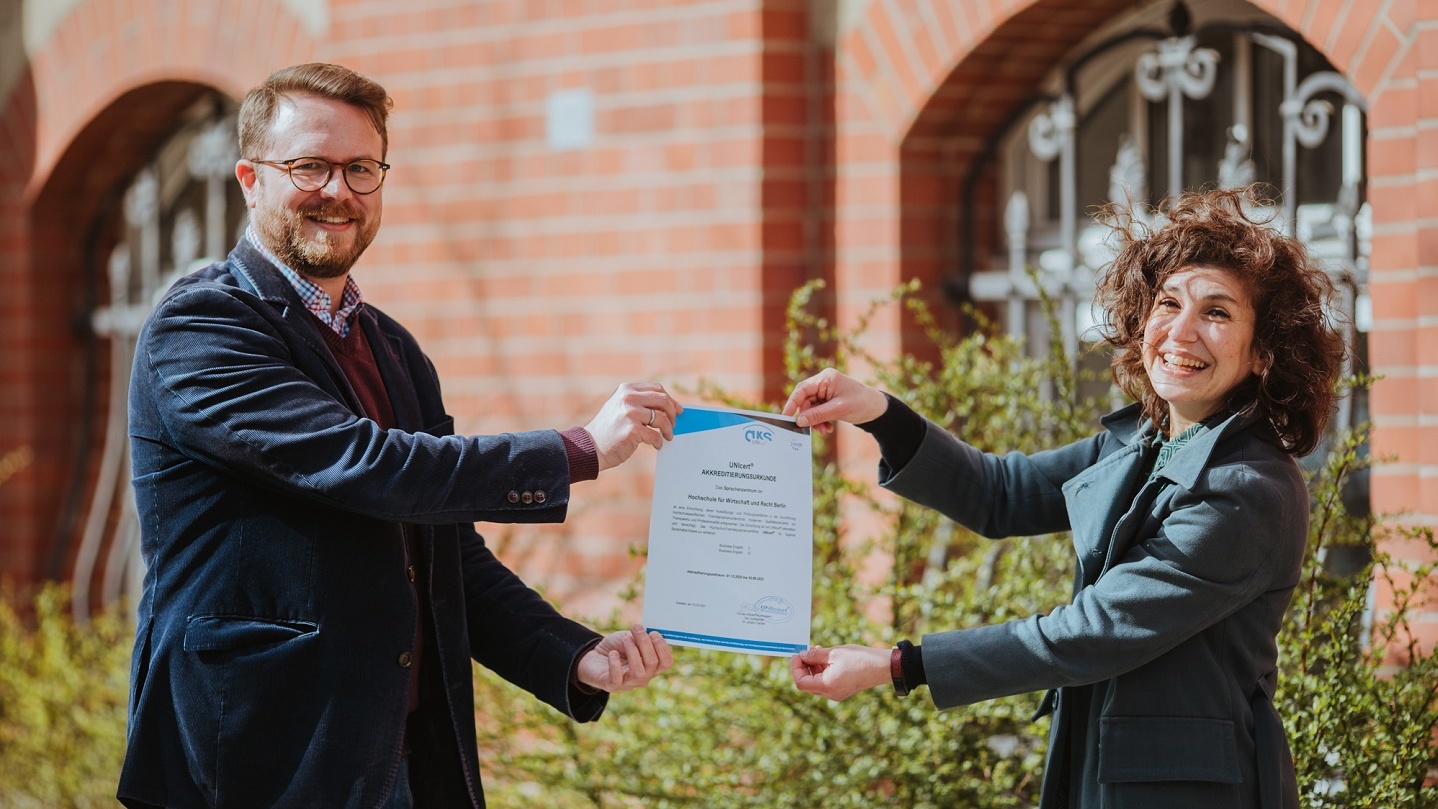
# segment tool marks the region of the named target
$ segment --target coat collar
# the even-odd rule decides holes
[[[1151,431],[1151,427],[1147,421],[1143,420],[1139,403],[1134,403],[1101,417],[1101,424],[1116,438],[1125,446],[1140,440],[1146,431]]]
[[[1190,490],[1196,485],[1199,476],[1208,465],[1215,448],[1227,437],[1248,430],[1259,423],[1261,417],[1255,413],[1234,413],[1187,442],[1156,475]],[[1118,441],[1126,446],[1136,442],[1151,440],[1154,433],[1153,424],[1142,417],[1140,405],[1135,403],[1107,415],[1100,421]]]
[[[242,237],[229,255],[228,262],[235,273],[258,297],[276,307],[281,317],[299,333],[306,344],[326,361],[332,372],[343,378],[343,373],[333,358],[319,331],[322,326],[309,311],[299,293],[283,275],[273,261],[253,245],[248,237]]]
[[[246,235],[239,239],[229,256],[229,264],[257,296],[264,300],[278,305],[282,310],[298,308],[301,313],[308,313],[299,294],[283,276],[271,260],[255,247]]]
[[[327,328],[310,313],[299,294],[270,259],[253,245],[247,237],[242,237],[229,255],[228,263],[238,278],[258,297],[275,307],[282,318],[324,365],[339,390],[346,405],[355,413],[362,413],[362,408],[352,386],[319,332],[319,328]]]

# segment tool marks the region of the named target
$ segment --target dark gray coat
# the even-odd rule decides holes
[[[1143,480],[1148,464],[1136,405],[1104,418],[1107,431],[1060,449],[1000,457],[980,452],[931,423],[915,457],[897,472],[881,464],[882,485],[993,539],[1071,530],[1077,561],[1074,601],[1044,614],[989,627],[929,634],[922,639],[924,667],[934,702],[941,708],[1051,688],[1038,715],[1055,710],[1041,808],[1064,808],[1060,775],[1074,755],[1072,740],[1083,744],[1070,785],[1084,807],[1297,807],[1292,759],[1271,699],[1276,680],[1276,635],[1300,573],[1308,520],[1308,496],[1300,470],[1290,455],[1260,438],[1254,420],[1231,417],[1181,448],[1152,481]],[[1077,711],[1086,726],[1070,730],[1070,716]]]

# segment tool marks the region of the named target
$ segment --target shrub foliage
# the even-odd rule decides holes
[[[477,678],[490,803],[499,808],[547,804],[564,807],[1022,807],[1036,804],[1049,720],[1029,722],[1039,695],[1018,696],[937,713],[923,691],[902,699],[880,688],[836,704],[795,691],[786,660],[680,648],[674,670],[642,690],[615,697],[603,722],[576,727],[484,673]],[[1305,807],[1438,806],[1433,778],[1438,769],[1438,660],[1413,639],[1408,622],[1423,606],[1433,563],[1404,566],[1374,547],[1382,527],[1345,514],[1339,495],[1348,476],[1361,469],[1358,438],[1348,437],[1312,480],[1313,518],[1304,577],[1283,630],[1279,706],[1291,735]],[[840,473],[820,439],[815,472],[814,642],[888,644],[929,631],[978,626],[1046,611],[1070,598],[1072,548],[1067,535],[991,541]],[[1062,349],[1043,359],[1026,358],[1022,347],[984,327],[957,339],[938,329],[907,286],[875,305],[902,305],[934,342],[933,359],[878,359],[862,351],[862,329],[839,335],[808,312],[813,285],[798,292],[791,307],[788,370],[793,382],[824,367],[863,368],[867,378],[983,450],[1032,452],[1093,433],[1110,400],[1078,399],[1081,384]],[[1370,621],[1368,582],[1383,581],[1397,594],[1395,610]],[[1341,575],[1324,561],[1355,554],[1370,563]],[[1430,560],[1438,557],[1431,532],[1408,532],[1409,544],[1427,545]],[[728,399],[722,391],[706,390],[708,397],[749,408],[774,406]],[[850,524],[881,527],[864,537],[846,535]]]
[[[0,591],[0,806],[9,809],[116,806],[115,794],[124,747],[130,652],[133,641],[133,621],[117,607],[78,627],[71,617],[68,591],[57,585],[47,585],[32,600],[18,598],[14,589]]]

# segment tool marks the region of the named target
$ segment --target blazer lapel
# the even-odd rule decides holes
[[[363,410],[349,381],[318,331],[321,326],[303,303],[298,293],[271,261],[254,247],[247,236],[240,240],[229,256],[229,262],[239,276],[245,280],[257,296],[274,306],[299,339],[324,367],[334,388],[353,413],[362,414]]]

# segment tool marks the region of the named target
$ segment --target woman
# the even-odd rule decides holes
[[[883,393],[829,369],[798,384],[784,410],[826,434],[839,420],[862,426],[880,443],[880,484],[991,538],[1071,531],[1078,558],[1073,601],[1046,614],[977,629],[933,633],[888,650],[852,645],[812,648],[792,658],[797,688],[836,700],[891,682],[900,695],[925,683],[939,709],[1049,688],[1038,715],[1054,713],[1040,807],[1048,809],[1111,807],[1297,807],[1293,763],[1271,698],[1276,684],[1276,635],[1299,575],[1308,521],[1308,495],[1295,457],[1313,451],[1332,412],[1344,347],[1323,306],[1333,287],[1297,242],[1250,218],[1240,193],[1217,191],[1180,198],[1162,229],[1138,237],[1122,232],[1123,247],[1098,288],[1109,317],[1114,381],[1137,402],[1102,419],[1104,431],[1068,446],[1027,456],[982,454]]]

